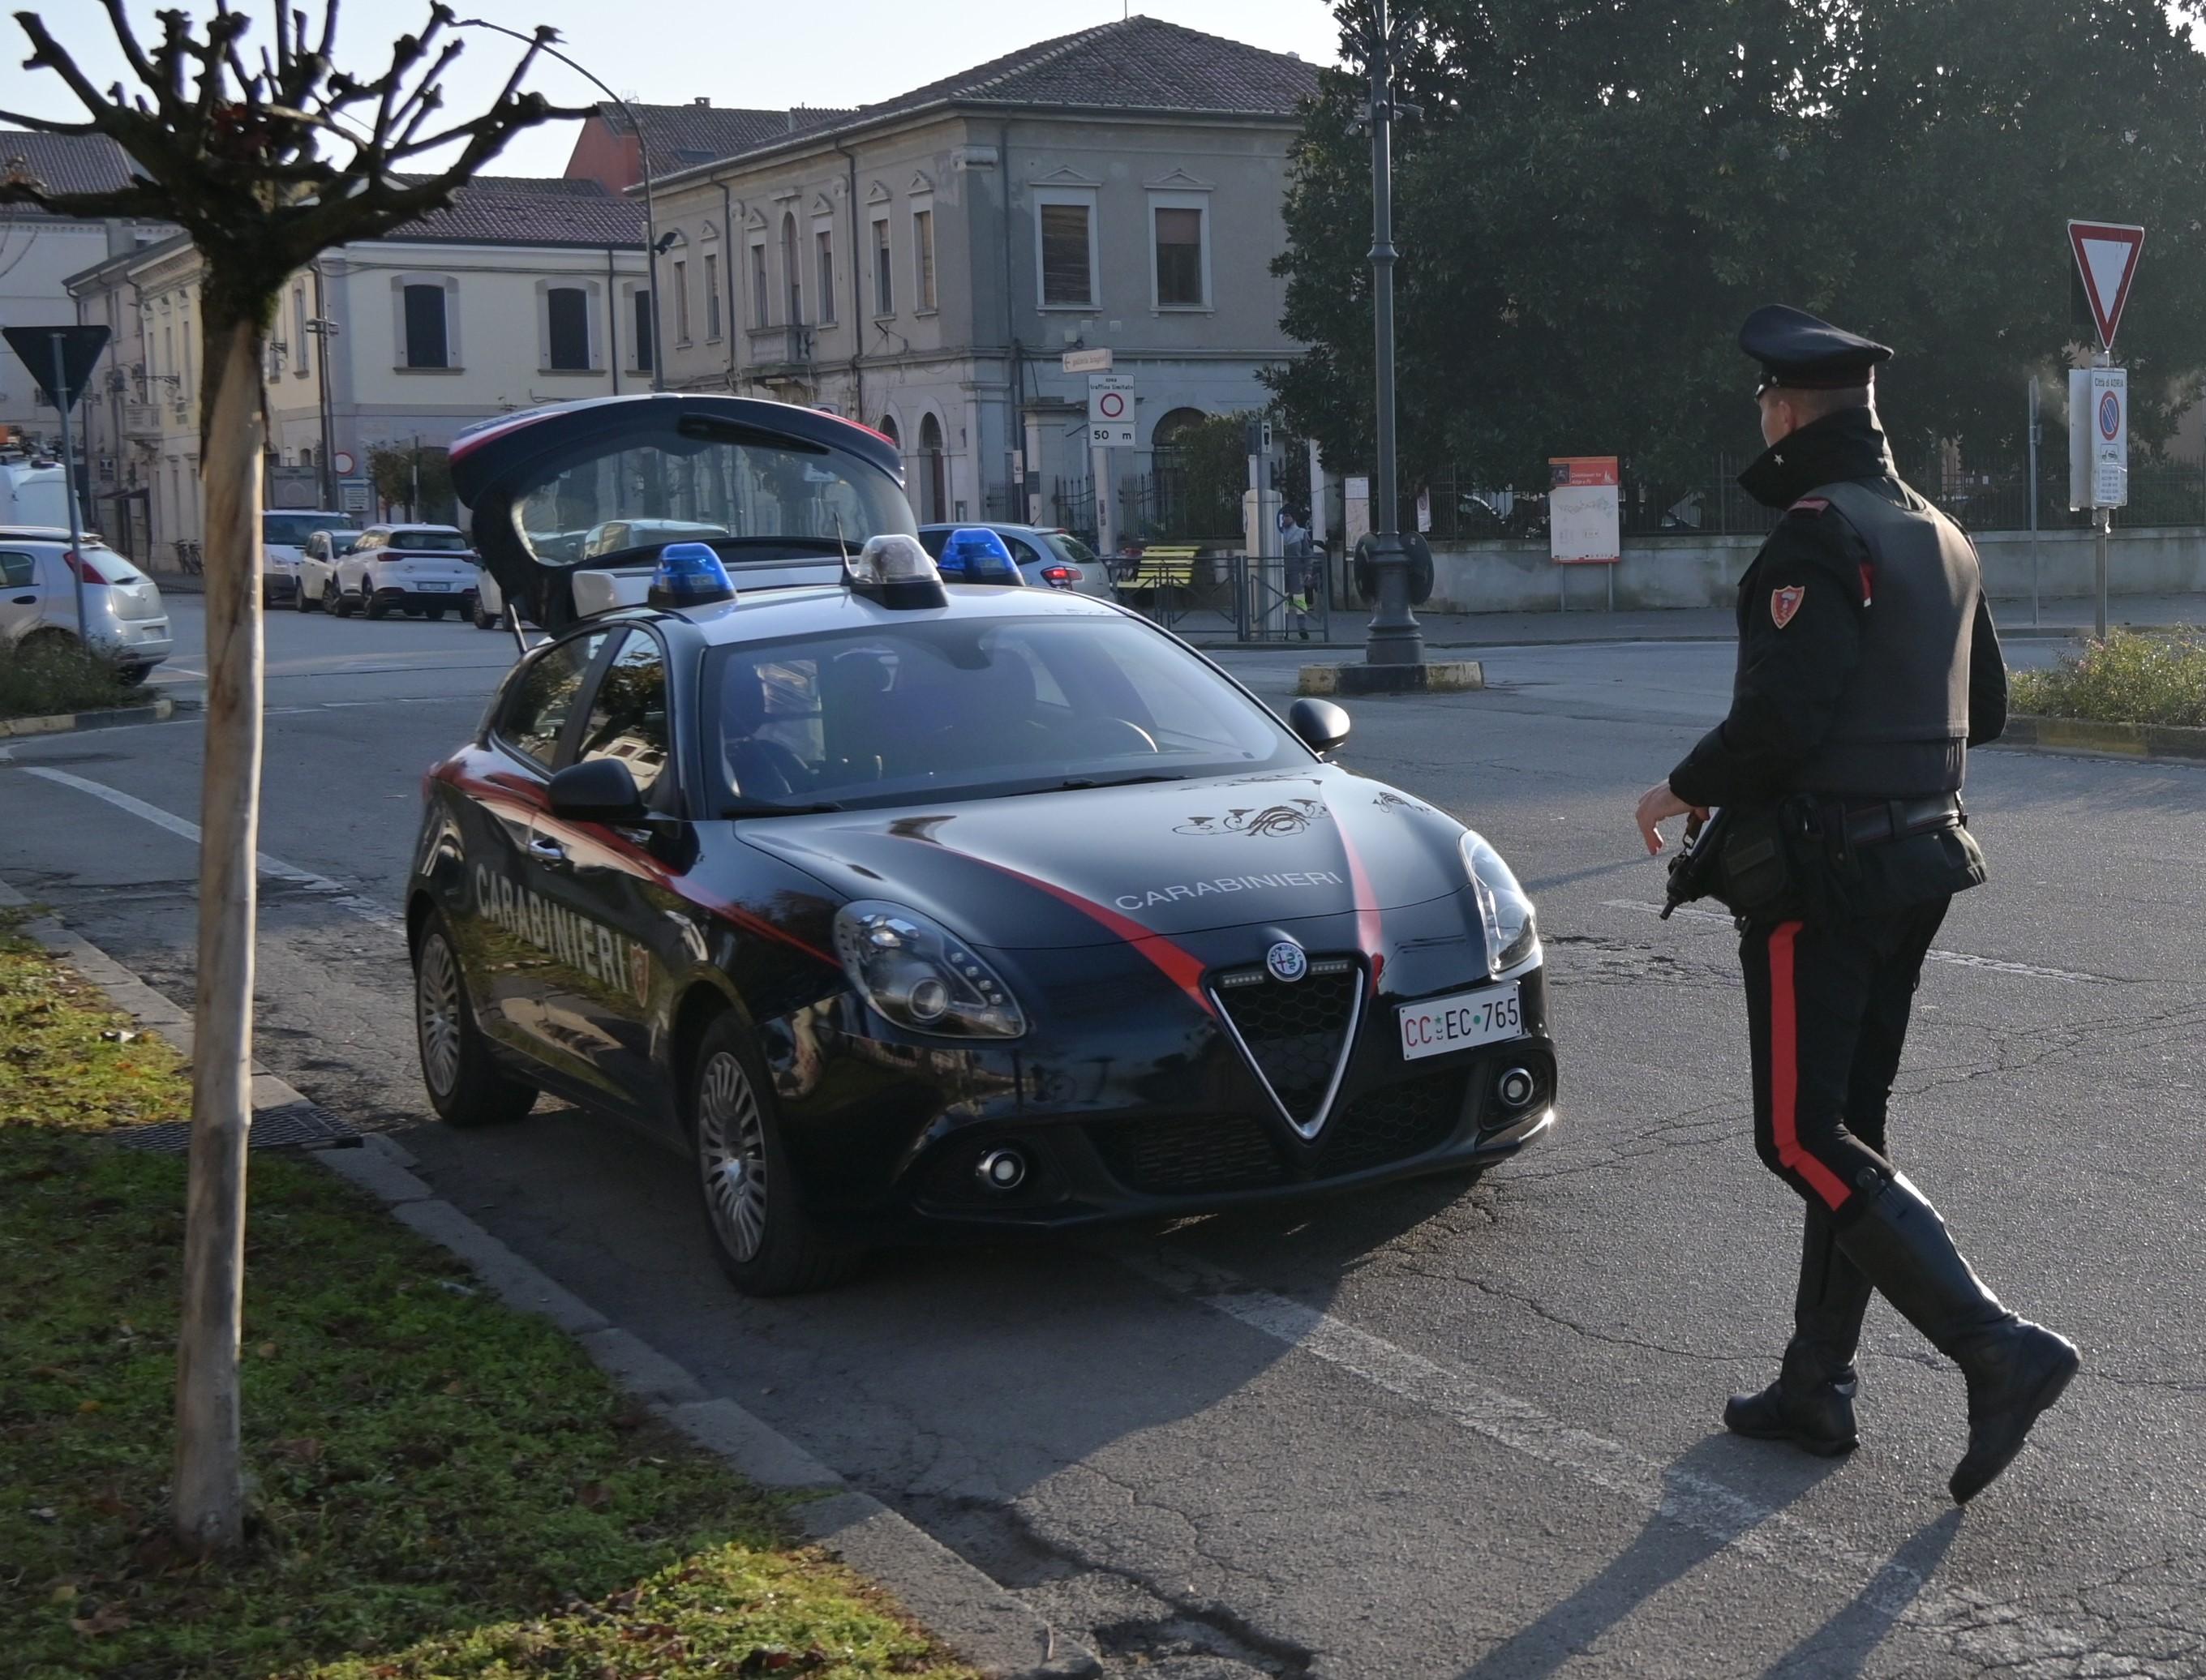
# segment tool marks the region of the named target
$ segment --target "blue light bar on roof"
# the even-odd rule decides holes
[[[945,544],[939,567],[945,581],[971,584],[1023,584],[1024,580],[1003,539],[996,532],[983,527],[968,527],[951,531]]]
[[[736,593],[716,551],[706,542],[689,541],[667,544],[661,551],[647,599],[651,605],[665,608],[686,608],[735,599]]]

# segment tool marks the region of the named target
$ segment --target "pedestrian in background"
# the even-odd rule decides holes
[[[1313,545],[1309,532],[1301,524],[1291,511],[1283,508],[1279,515],[1284,565],[1286,605],[1303,640],[1309,641],[1308,617],[1311,610]]]
[[[1968,747],[1998,737],[2006,724],[2006,678],[1971,543],[1899,477],[1874,408],[1875,370],[1892,352],[1797,309],[1772,305],[1750,315],[1738,342],[1764,370],[1757,394],[1766,449],[1739,482],[1782,516],[1738,587],[1739,652],[1730,714],[1637,804],[1637,822],[1651,853],[1666,819],[1722,807],[1699,842],[1713,848],[1714,891],[1738,915],[1750,1032],[1756,1141],[1762,1160],[1803,1199],[1805,1224],[1793,1331],[1775,1383],[1726,1405],[1729,1428],[1833,1455],[1856,1445],[1857,1343],[1872,1287],[1962,1369],[1968,1386],[1969,1443],[1948,1487],[1964,1503],[2001,1473],[2079,1367],[2071,1343],[2006,1309],[1964,1260],[1938,1212],[1893,1164],[1886,1116],[1922,965],[1953,895],[1985,879],[1983,859],[1959,802]]]

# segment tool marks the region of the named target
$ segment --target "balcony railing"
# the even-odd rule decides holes
[[[747,335],[753,367],[760,372],[794,372],[810,367],[814,354],[814,328],[802,325],[751,329]]]

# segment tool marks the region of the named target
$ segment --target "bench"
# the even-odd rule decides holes
[[[1130,571],[1121,571],[1120,587],[1131,589],[1187,588],[1193,585],[1195,563],[1200,551],[1199,545],[1151,545],[1145,548]]]

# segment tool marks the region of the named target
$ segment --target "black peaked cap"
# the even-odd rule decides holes
[[[1837,327],[1803,310],[1785,305],[1768,305],[1753,311],[1742,327],[1738,337],[1739,349],[1762,366],[1762,379],[1757,393],[1773,387],[1803,389],[1843,389],[1870,383],[1874,368],[1893,356],[1890,348]]]

